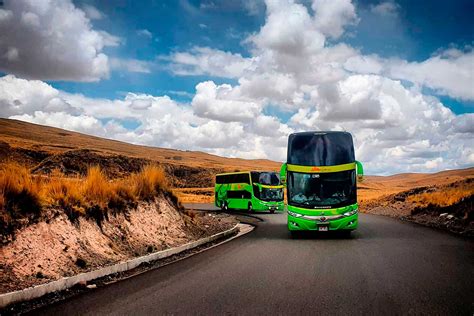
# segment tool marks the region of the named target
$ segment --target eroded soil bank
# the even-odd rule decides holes
[[[474,237],[474,195],[470,192],[474,192],[474,179],[470,178],[463,180],[440,186],[435,185],[424,187],[420,187],[381,197],[362,204],[362,211],[368,213],[393,217],[427,226],[449,231],[452,233],[468,237]],[[450,196],[457,195],[464,196],[451,204],[446,202]],[[420,203],[420,198],[424,198],[424,203]]]
[[[181,210],[165,197],[159,197],[153,202],[140,202],[137,207],[118,214],[110,214],[101,223],[81,217],[72,223],[62,211],[49,219],[26,227],[16,232],[14,240],[2,246],[0,250],[0,294],[52,281],[65,276],[70,276],[153,252],[187,243],[233,227],[238,222],[232,217],[224,214],[218,215]]]

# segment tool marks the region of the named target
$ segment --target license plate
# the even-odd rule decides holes
[[[328,226],[318,226],[318,231],[328,231]]]

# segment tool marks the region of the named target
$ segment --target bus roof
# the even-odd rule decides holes
[[[241,171],[237,172],[232,172],[224,173],[216,174],[216,176],[228,175],[235,174],[240,174],[249,173],[252,171]]]
[[[352,134],[342,131],[313,131],[311,132],[303,132],[291,134],[288,139],[287,160],[288,164],[308,166],[329,166],[340,165],[354,162],[355,160],[353,141]]]
[[[296,132],[289,135],[306,135],[323,134],[347,134],[351,135],[351,133],[344,131],[307,131],[303,132]]]

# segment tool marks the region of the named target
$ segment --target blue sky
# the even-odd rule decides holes
[[[105,14],[106,18],[92,21],[94,25],[124,39],[126,44],[106,50],[115,56],[153,61],[174,51],[186,50],[193,46],[207,46],[248,56],[248,47],[241,42],[250,34],[257,31],[265,22],[265,7],[263,2],[256,5],[256,13],[250,14],[240,1],[151,1],[117,1],[113,3],[101,1],[73,1],[77,6],[92,5]],[[397,14],[382,16],[371,13],[370,8],[382,1],[355,1],[361,20],[356,26],[352,26],[344,39],[348,43],[360,49],[365,54],[376,54],[383,57],[398,57],[411,61],[423,61],[440,49],[452,47],[463,47],[473,44],[474,25],[470,12],[474,12],[474,2],[469,0],[445,1],[395,1],[397,8]],[[54,87],[71,92],[78,92],[93,97],[101,97],[114,98],[126,91],[147,93],[155,95],[179,91],[194,93],[196,84],[209,78],[220,83],[235,81],[212,76],[177,77],[167,71],[164,63],[160,66],[159,60],[153,73],[134,75],[112,72],[110,78],[94,83],[50,82]],[[457,113],[474,112],[474,102],[441,96],[445,104]],[[151,38],[139,34],[140,30],[147,30],[153,34]],[[310,1],[305,1],[305,5],[310,6]],[[178,96],[183,101],[186,97]]]
[[[249,15],[244,6],[223,1],[119,1],[119,5],[95,1],[75,1],[76,6],[93,5],[106,14],[107,18],[93,21],[97,27],[119,36],[127,42],[116,48],[108,48],[111,54],[122,57],[153,61],[174,51],[185,50],[193,46],[208,46],[248,56],[248,48],[240,42],[248,35],[257,31],[265,23],[264,4],[259,5],[256,14]],[[449,2],[441,1],[397,1],[397,15],[381,16],[370,13],[370,7],[381,1],[362,1],[356,2],[361,14],[361,22],[352,28],[345,40],[366,54],[377,54],[384,57],[399,57],[412,61],[421,61],[428,58],[439,49],[455,46],[462,47],[472,44],[474,28],[469,12],[474,12],[474,2],[466,0]],[[72,92],[79,92],[92,97],[115,97],[124,91],[129,91],[156,94],[169,93],[169,91],[185,91],[193,94],[196,84],[210,77],[197,76],[189,77],[176,77],[157,64],[155,73],[132,76],[124,76],[117,72],[112,73],[110,79],[91,84],[82,84],[67,82],[50,82],[53,86]],[[470,102],[461,102],[451,98],[445,98],[448,104],[456,113],[471,112],[474,104]],[[140,30],[148,30],[153,37],[140,35]],[[225,82],[217,77],[211,77],[214,81]]]
[[[474,105],[473,44],[474,24],[470,15],[474,10],[473,1],[449,1],[253,0],[105,1],[55,0],[49,1],[5,0],[0,12],[0,76],[0,115],[140,144],[189,150],[199,150],[230,157],[284,159],[287,135],[291,132],[312,129],[349,129],[355,137],[357,156],[365,161],[370,173],[383,174],[405,171],[432,171],[473,166],[474,162],[473,141]],[[399,164],[387,166],[387,160],[398,160]]]

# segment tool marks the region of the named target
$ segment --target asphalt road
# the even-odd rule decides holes
[[[35,312],[41,314],[66,315],[87,314],[91,315],[194,314],[208,315],[215,314],[345,314],[371,314],[382,315],[401,314],[474,315],[474,243],[446,233],[380,216],[360,215],[360,228],[348,239],[335,234],[309,235],[296,240],[291,239],[287,231],[285,214],[266,214],[258,216],[264,219],[253,232],[216,248],[175,263],[114,284],[99,288]]]

